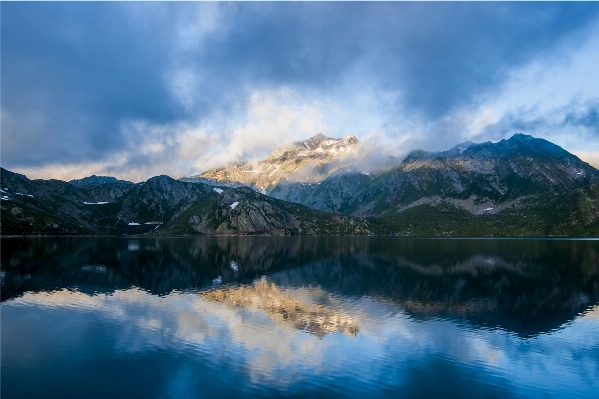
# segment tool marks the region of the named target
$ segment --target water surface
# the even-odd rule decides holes
[[[596,397],[599,390],[599,240],[459,240],[378,238],[233,237],[217,238],[1,238],[1,365],[3,398],[44,397],[266,397],[486,397]]]

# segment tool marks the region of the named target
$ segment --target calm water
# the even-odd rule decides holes
[[[537,240],[447,240],[379,238],[238,238],[149,239],[127,238],[3,238],[1,242],[1,398],[135,397],[156,398],[224,397],[478,397],[599,397],[599,241]]]

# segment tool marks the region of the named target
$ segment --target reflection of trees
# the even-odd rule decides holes
[[[500,240],[456,240],[337,237],[300,237],[284,238],[262,237],[150,238],[11,238],[2,240],[1,262],[3,274],[2,301],[29,291],[44,291],[65,288],[77,289],[85,293],[108,292],[134,285],[157,295],[164,295],[174,290],[201,290],[212,286],[212,281],[220,276],[224,283],[250,283],[266,273],[280,286],[317,285],[328,291],[346,296],[369,295],[391,299],[416,317],[447,317],[464,319],[477,325],[497,326],[526,335],[550,330],[570,320],[587,307],[599,301],[599,245],[594,241]]]

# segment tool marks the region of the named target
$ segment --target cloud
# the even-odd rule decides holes
[[[327,104],[302,98],[298,93],[284,88],[271,91],[256,91],[235,106],[239,109],[237,118],[229,119],[224,115],[215,114],[212,118],[189,122],[178,122],[170,124],[153,124],[143,120],[124,121],[120,127],[123,146],[116,150],[106,159],[100,161],[47,164],[20,168],[20,172],[31,178],[55,178],[67,180],[91,175],[116,175],[135,182],[142,181],[151,176],[165,174],[175,177],[190,176],[231,162],[263,158],[276,147],[312,135],[314,131],[326,133],[333,128],[327,124],[324,116]]]
[[[411,149],[444,150],[464,141],[482,142],[487,141],[498,141],[520,131],[552,141],[570,151],[578,153],[596,146],[597,108],[599,104],[599,81],[594,79],[596,66],[599,62],[599,25],[594,24],[580,34],[582,38],[574,45],[567,41],[553,47],[555,57],[550,60],[546,57],[536,58],[521,66],[510,69],[507,79],[492,93],[482,93],[470,105],[457,107],[440,118],[429,119],[407,113],[400,113],[397,118],[386,126],[386,135],[396,138],[404,149],[398,148],[398,154],[404,154]]]
[[[407,146],[451,143],[464,134],[458,131],[481,116],[479,108],[486,107],[499,120],[505,112],[487,104],[514,79],[513,71],[535,64],[540,71],[569,59],[596,31],[599,6],[594,3],[8,3],[2,6],[2,166],[20,171],[72,165],[110,165],[124,157],[122,171],[132,166],[143,179],[154,173],[184,173],[187,160],[198,153],[196,168],[212,164],[210,159],[252,156],[285,139],[310,136],[327,127],[330,133],[366,135],[383,130],[391,142]],[[261,103],[256,93],[267,93],[282,104]],[[170,167],[166,156],[183,156],[178,165]],[[176,149],[186,140],[197,140],[179,154]],[[529,84],[536,74],[521,74]],[[277,109],[280,115],[268,114],[269,109]],[[581,94],[582,101],[588,98],[588,91]],[[299,103],[311,104],[302,111]],[[296,112],[306,112],[305,121]]]
[[[567,105],[541,112],[536,108],[520,108],[507,113],[494,123],[487,124],[481,133],[484,137],[497,138],[508,136],[518,132],[522,132],[547,139],[572,150],[584,153],[593,147],[592,143],[597,143],[599,139],[599,97],[582,102],[574,100]]]

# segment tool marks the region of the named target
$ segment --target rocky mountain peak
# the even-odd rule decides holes
[[[348,153],[353,151],[358,143],[358,139],[353,135],[349,135],[343,138],[332,138],[320,133],[305,140],[295,142],[290,146],[281,146],[277,148],[266,157],[266,160],[276,160],[282,158],[285,160],[295,157],[310,157],[315,158],[336,157],[343,154]]]
[[[312,137],[287,145],[278,147],[263,160],[246,162],[208,171],[200,175],[184,179],[191,182],[195,179],[199,182],[211,181],[217,184],[228,185],[245,184],[261,192],[266,193],[280,182],[284,180],[311,182],[318,181],[343,166],[341,161],[357,150],[358,140],[354,135],[349,135],[343,138],[332,138],[320,133]]]

